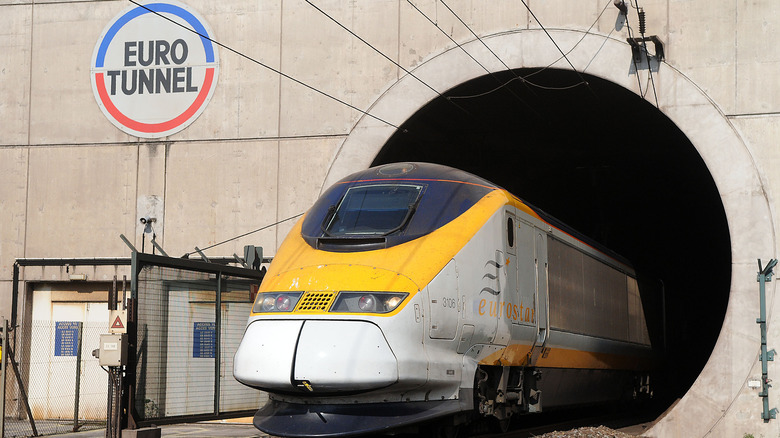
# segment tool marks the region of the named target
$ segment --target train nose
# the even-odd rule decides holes
[[[379,327],[371,323],[363,321],[339,321],[313,320],[301,321],[287,320],[267,321],[259,320],[249,324],[234,358],[234,378],[247,385],[271,391],[289,391],[294,388],[306,393],[344,392],[365,391],[389,386],[398,380],[398,369],[397,360]]]

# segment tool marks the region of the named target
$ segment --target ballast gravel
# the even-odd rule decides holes
[[[536,438],[635,438],[635,436],[622,432],[616,431],[604,426],[600,426],[598,427],[585,427],[567,431],[555,431],[536,436]]]

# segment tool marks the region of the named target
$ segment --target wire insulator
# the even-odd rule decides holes
[[[638,8],[639,24],[639,33],[644,36],[646,29],[646,19],[644,11],[642,7]]]

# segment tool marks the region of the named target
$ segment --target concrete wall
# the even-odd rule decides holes
[[[129,136],[112,125],[97,107],[90,83],[90,58],[106,24],[131,4],[121,1],[27,2],[0,1],[0,275],[0,316],[10,316],[11,266],[17,257],[123,257],[130,253],[118,236],[123,233],[140,248],[143,228],[137,218],[155,214],[157,238],[170,255],[181,255],[303,212],[327,183],[368,164],[393,129],[258,65],[258,61],[398,125],[436,95],[302,0],[240,1],[193,0],[186,3],[207,19],[217,40],[254,60],[220,49],[220,76],[208,108],[190,127],[167,138],[151,141]],[[677,407],[647,434],[654,436],[777,436],[779,423],[760,421],[760,400],[744,383],[760,374],[757,352],[755,259],[777,257],[777,195],[780,191],[780,154],[774,142],[780,132],[780,82],[774,78],[780,65],[780,47],[773,43],[780,27],[780,6],[770,0],[645,0],[649,31],[666,42],[666,62],[655,77],[661,109],[687,134],[705,160],[722,195],[733,242],[732,298],[721,338],[704,373]],[[398,63],[440,90],[485,73],[405,0],[342,1],[328,0],[316,4]],[[616,29],[617,11],[610,0],[525,0],[564,51],[576,45],[569,58],[575,66],[639,93],[636,77],[631,75],[626,26]],[[514,0],[452,1],[446,3],[512,67],[547,65],[558,58],[557,50],[522,4]],[[413,3],[451,37],[464,45],[490,70],[504,69],[439,1],[418,0]],[[271,256],[292,224],[287,223],[209,250],[208,255],[231,255],[247,244],[261,244]],[[66,280],[62,269],[24,268],[26,281]],[[778,345],[780,330],[771,318],[779,310],[773,282],[770,286],[770,345]],[[124,269],[90,268],[89,280],[107,280]],[[773,391],[770,406],[780,406],[779,391]],[[554,66],[570,68],[564,60]],[[641,71],[639,85],[648,79]]]

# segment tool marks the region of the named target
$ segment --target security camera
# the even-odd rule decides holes
[[[613,0],[613,2],[614,6],[618,8],[623,15],[627,15],[628,9],[627,11],[627,6],[625,2],[625,0]]]

